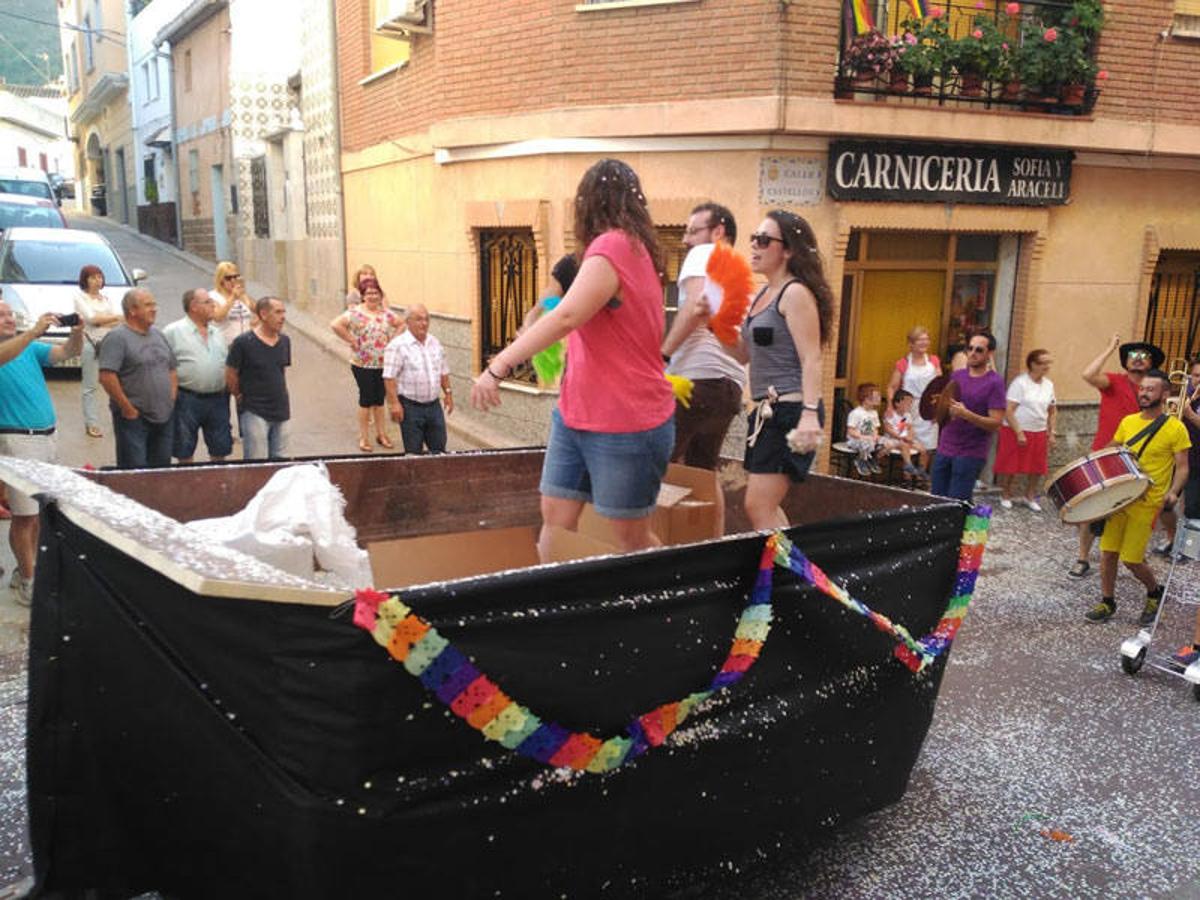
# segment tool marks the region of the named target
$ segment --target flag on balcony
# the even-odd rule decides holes
[[[875,29],[875,23],[869,5],[869,0],[847,0],[853,16],[855,34],[860,35]]]
[[[930,6],[929,0],[907,0],[910,6],[916,19],[921,20],[929,16]]]

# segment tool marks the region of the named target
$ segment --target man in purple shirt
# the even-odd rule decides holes
[[[986,461],[991,435],[1001,427],[1006,409],[1006,392],[1003,378],[988,368],[997,344],[994,336],[983,330],[970,336],[967,347],[968,360],[967,368],[956,371],[952,376],[959,389],[959,399],[951,402],[949,408],[950,419],[941,430],[936,455],[931,474],[931,490],[933,494],[971,501],[975,482]]]

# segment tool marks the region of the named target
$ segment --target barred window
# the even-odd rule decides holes
[[[536,246],[531,228],[485,229],[479,232],[481,355],[480,370],[514,338],[527,313],[536,304],[539,288]],[[531,384],[536,380],[531,364],[526,363],[513,370],[508,378]]]

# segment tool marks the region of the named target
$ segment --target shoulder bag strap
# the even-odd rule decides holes
[[[1136,451],[1136,456],[1139,460],[1146,449],[1159,430],[1162,428],[1169,417],[1163,412],[1153,421],[1131,438],[1125,442],[1125,446],[1131,449],[1140,441],[1142,441],[1141,447]]]

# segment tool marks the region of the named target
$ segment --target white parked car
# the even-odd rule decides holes
[[[0,166],[0,191],[47,199],[61,206],[61,201],[56,194],[47,173],[38,168],[13,166]]]
[[[105,276],[104,294],[113,301],[118,310],[124,293],[145,278],[147,273],[139,269],[128,270],[103,235],[89,230],[15,227],[6,230],[0,238],[0,289],[16,315],[18,334],[30,327],[45,313],[68,314],[75,312],[74,300],[79,291],[79,277],[82,267],[89,264],[99,267]],[[70,329],[65,326],[49,329],[43,339],[53,343],[66,341]],[[68,361],[66,365],[78,365],[78,361]]]

